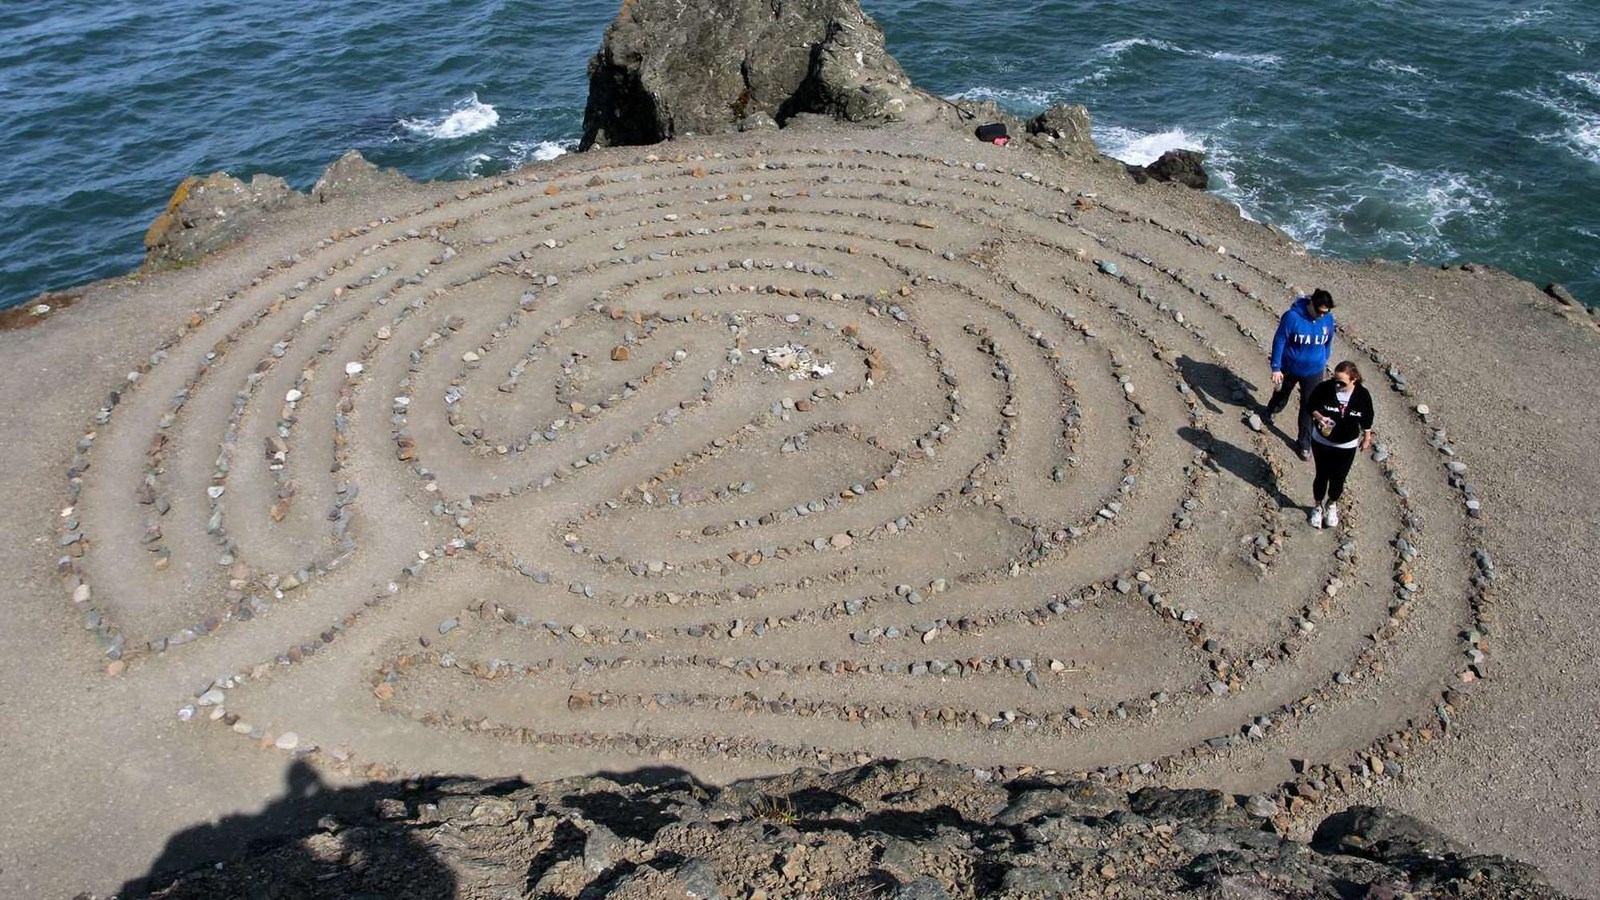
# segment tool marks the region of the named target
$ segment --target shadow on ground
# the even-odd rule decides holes
[[[1269,463],[1255,452],[1216,437],[1208,431],[1185,426],[1177,431],[1178,435],[1186,441],[1207,453],[1214,467],[1229,474],[1270,495],[1279,508],[1297,508],[1299,504],[1283,492],[1280,484]]]
[[[457,878],[428,838],[440,818],[456,815],[451,799],[467,799],[458,788],[471,785],[470,802],[514,793],[528,787],[520,778],[494,782],[446,776],[417,781],[375,782],[351,788],[330,787],[303,761],[295,761],[286,771],[284,793],[257,814],[229,816],[216,823],[189,828],[171,837],[150,871],[125,883],[113,897],[170,900],[319,900],[332,898],[430,900],[457,896]],[[571,798],[587,818],[606,824],[619,834],[646,839],[673,818],[648,800],[652,792],[700,785],[681,769],[654,767],[626,773],[600,773],[597,777],[644,793],[631,799],[592,793]]]

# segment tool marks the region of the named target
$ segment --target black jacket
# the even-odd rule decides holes
[[[1363,431],[1372,429],[1374,421],[1374,411],[1370,394],[1360,383],[1354,386],[1348,405],[1342,411],[1337,396],[1339,385],[1335,380],[1330,379],[1323,382],[1312,392],[1309,403],[1311,409],[1335,421],[1332,433],[1323,436],[1324,441],[1333,444],[1345,444],[1360,438]]]

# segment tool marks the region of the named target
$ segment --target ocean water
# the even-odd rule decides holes
[[[1536,282],[1561,281],[1590,304],[1600,304],[1600,3],[1595,0],[1304,0],[1300,3],[1071,0],[977,4],[927,0],[864,0],[888,32],[890,49],[920,86],[944,95],[991,99],[1021,115],[1064,101],[1088,105],[1102,150],[1141,163],[1175,146],[1207,151],[1215,189],[1253,218],[1274,223],[1321,252],[1341,257],[1490,262]],[[0,307],[137,266],[143,232],[183,176],[215,171],[280,174],[302,189],[347,148],[422,180],[489,175],[572,150],[580,134],[589,59],[616,5],[548,0],[401,0],[385,4],[179,0],[158,4],[72,0],[5,0],[0,12]]]

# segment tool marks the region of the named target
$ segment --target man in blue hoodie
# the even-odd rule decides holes
[[[1313,391],[1325,378],[1335,328],[1333,295],[1320,287],[1307,297],[1299,297],[1282,316],[1272,344],[1271,368],[1274,391],[1265,411],[1267,419],[1283,410],[1296,386],[1301,389],[1297,444],[1302,460],[1311,457],[1311,425],[1307,400]]]

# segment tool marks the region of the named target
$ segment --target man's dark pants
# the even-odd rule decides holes
[[[1312,392],[1325,380],[1325,372],[1318,372],[1310,375],[1298,376],[1285,373],[1282,386],[1275,391],[1267,405],[1267,416],[1275,416],[1286,407],[1290,396],[1298,385],[1300,389],[1297,444],[1303,454],[1311,450],[1311,422],[1308,401]]]

